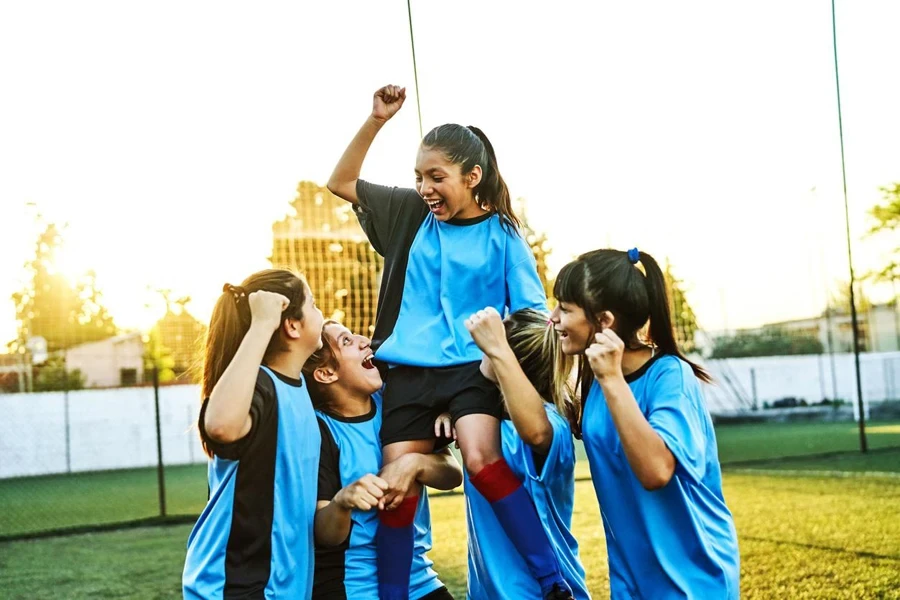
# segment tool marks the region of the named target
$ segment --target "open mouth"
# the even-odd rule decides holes
[[[429,209],[432,213],[438,212],[445,206],[446,202],[444,199],[440,199],[432,200],[425,199],[426,204],[428,205]]]
[[[559,335],[560,339],[565,339],[569,336],[568,335],[565,331],[566,330],[556,330],[558,335]]]
[[[366,369],[374,369],[375,367],[374,362],[373,360],[374,356],[375,355],[371,354],[365,358],[362,362],[362,366]]]

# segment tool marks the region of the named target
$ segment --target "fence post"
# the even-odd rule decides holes
[[[161,434],[161,425],[159,395],[159,375],[158,368],[154,360],[153,371],[153,379],[155,410],[155,418],[157,445],[157,467],[158,485],[159,505],[160,517],[166,517],[166,505],[165,478],[163,462]]]
[[[753,403],[752,408],[754,411],[759,409],[758,403],[757,392],[756,375],[756,371],[755,367],[750,369],[751,383]]]

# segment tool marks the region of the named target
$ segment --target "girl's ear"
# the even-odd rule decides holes
[[[338,380],[338,376],[336,372],[327,367],[320,367],[313,372],[313,378],[320,384],[329,384]]]
[[[481,182],[483,177],[483,173],[482,169],[480,165],[475,165],[471,171],[465,176],[466,184],[469,189],[473,189],[477,187]]]
[[[615,322],[615,318],[613,314],[609,311],[602,311],[599,316],[598,322],[600,327],[601,332],[608,328],[612,328]]]
[[[290,339],[298,339],[301,335],[302,319],[287,318],[282,321],[282,329],[284,334]]]

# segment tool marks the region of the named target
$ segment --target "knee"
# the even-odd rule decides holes
[[[501,458],[498,453],[485,448],[474,448],[463,455],[463,460],[467,473],[471,476],[475,476],[485,467],[495,462]]]

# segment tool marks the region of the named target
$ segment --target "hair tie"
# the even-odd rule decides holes
[[[234,286],[228,283],[224,284],[222,289],[223,293],[228,293],[232,294],[236,303],[240,302],[241,298],[247,296],[246,291],[243,287],[239,286]]]
[[[636,265],[640,260],[640,254],[639,250],[635,247],[627,251],[627,255],[629,260],[631,264]]]

